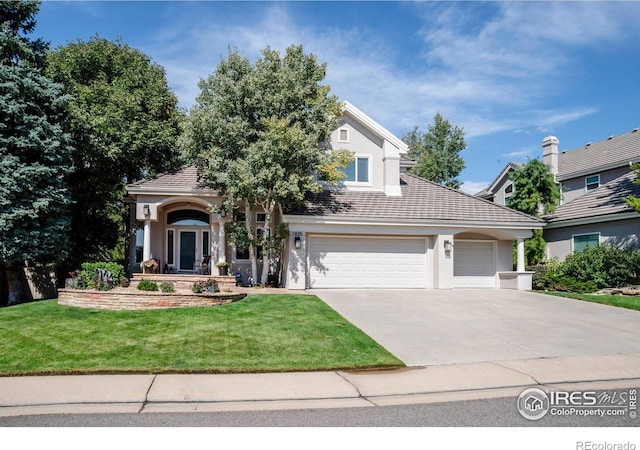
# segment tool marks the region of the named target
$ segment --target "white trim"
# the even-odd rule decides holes
[[[426,228],[435,226],[440,227],[445,227],[453,229],[481,228],[504,229],[530,230],[535,229],[542,229],[546,224],[542,221],[535,223],[509,222],[477,221],[478,222],[467,222],[459,220],[446,220],[406,219],[398,222],[398,218],[373,218],[351,217],[310,216],[296,215],[283,215],[283,221],[290,225],[294,224],[307,225],[315,224],[322,225],[328,224],[343,225],[384,226],[415,227],[422,227]],[[439,234],[437,233],[427,233],[430,234]]]
[[[575,251],[574,244],[574,238],[580,236],[588,236],[597,235],[598,237],[598,245],[602,244],[601,233],[599,232],[592,232],[590,233],[584,233],[572,234],[570,242],[571,246],[571,253],[572,255]]]
[[[343,113],[347,113],[367,127],[380,137],[388,141],[396,147],[397,147],[400,152],[405,153],[409,151],[407,144],[387,130],[382,126],[352,104],[347,101],[343,101]]]
[[[349,181],[345,179],[342,183],[346,186],[372,186],[372,155],[366,154],[354,154],[354,161],[353,161],[355,169],[354,173],[355,177],[355,181]],[[367,159],[367,171],[368,181],[364,182],[357,181],[358,177],[358,159]]]

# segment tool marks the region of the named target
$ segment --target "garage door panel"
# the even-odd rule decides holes
[[[458,240],[454,242],[454,282],[456,287],[495,287],[496,264],[495,261],[495,248],[494,241],[464,241]]]
[[[424,238],[406,239],[335,237],[312,237],[310,241],[310,287],[318,288],[355,287],[426,287],[426,242]]]

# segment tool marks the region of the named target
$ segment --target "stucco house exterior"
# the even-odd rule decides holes
[[[639,237],[640,215],[623,201],[629,194],[640,195],[639,187],[633,183],[635,177],[630,164],[640,161],[640,129],[636,128],[630,132],[619,136],[610,136],[604,140],[566,151],[559,151],[559,139],[554,136],[545,137],[542,143],[543,160],[549,167],[561,189],[562,201],[554,213],[543,217],[546,223],[542,233],[547,243],[547,258],[563,258],[590,245],[609,243],[621,246],[636,246],[640,244]],[[509,178],[510,173],[519,163],[509,163],[489,187],[475,195],[504,205],[507,197],[513,194],[513,187]]]
[[[332,147],[351,150],[356,159],[346,171],[347,177],[340,187],[327,187],[320,193],[307,195],[303,204],[278,213],[276,223],[286,223],[289,230],[282,263],[282,285],[290,289],[331,288],[398,288],[447,289],[459,287],[477,287],[531,289],[531,273],[524,271],[524,239],[543,226],[544,222],[513,210],[422,179],[407,172],[413,163],[406,155],[408,150],[406,144],[353,105],[345,101],[343,115],[331,137]],[[179,170],[129,185],[128,190],[140,230],[130,255],[132,265],[153,257],[160,260],[160,266],[178,273],[195,273],[203,259],[208,256],[213,263],[225,261],[246,277],[249,269],[248,255],[235,248],[225,235],[224,224],[229,219],[212,212],[211,208],[224,200],[217,193],[200,185],[195,167],[184,167]],[[264,219],[263,211],[254,210],[251,219],[257,231]],[[518,243],[518,263],[514,272],[512,251],[514,240]]]

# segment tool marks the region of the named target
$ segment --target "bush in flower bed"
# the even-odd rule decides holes
[[[124,267],[120,264],[109,262],[86,262],[81,265],[81,269],[70,273],[72,280],[71,287],[75,289],[86,289],[109,290],[116,286],[120,286],[124,277]],[[100,270],[110,274],[110,281],[101,280],[96,277],[96,271]]]
[[[218,285],[215,279],[208,279],[210,280],[199,282],[194,282],[192,289],[193,293],[202,293],[207,292],[212,293],[219,292]]]
[[[173,284],[169,282],[162,282],[159,286],[161,292],[166,293],[171,293],[175,292],[175,289]]]
[[[145,279],[144,279],[139,282],[139,283],[137,287],[139,290],[146,291],[158,291],[159,288],[157,282]]]

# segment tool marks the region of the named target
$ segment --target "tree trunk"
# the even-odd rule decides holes
[[[272,200],[263,205],[265,212],[265,222],[263,230],[263,237],[269,238],[272,234],[271,226],[272,216],[275,204]],[[261,284],[266,285],[268,282],[268,278],[270,266],[270,249],[266,246],[263,245],[264,252],[263,259],[263,265],[261,279]]]
[[[7,305],[12,305],[20,303],[24,298],[24,287],[20,275],[20,266],[10,265],[6,264],[2,266],[6,275],[7,287]]]
[[[249,247],[249,255],[251,263],[251,276],[250,285],[255,284],[257,280],[258,273],[257,264],[257,260],[255,243],[255,239],[252,227],[251,216],[251,206],[249,202],[245,201],[245,224],[248,235],[252,243]]]

